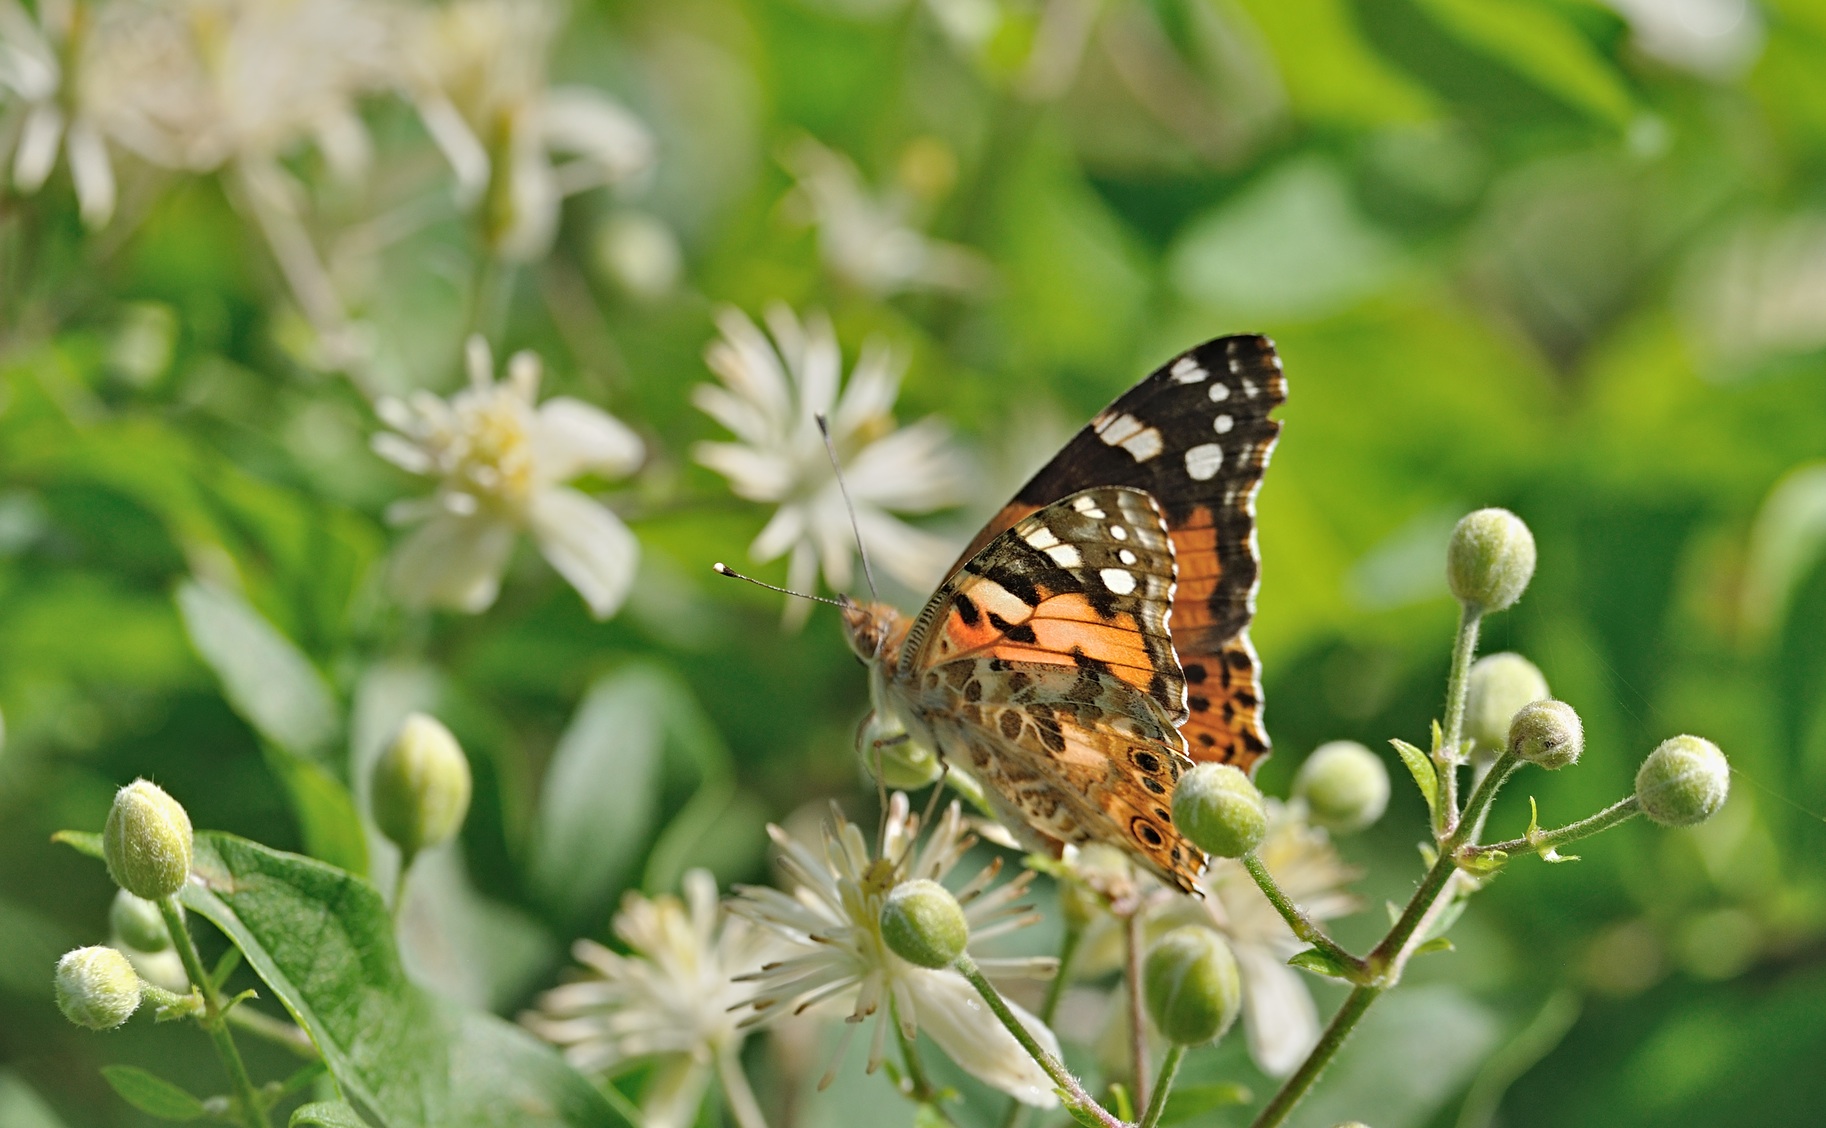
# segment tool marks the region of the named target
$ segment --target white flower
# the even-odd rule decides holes
[[[529,531],[547,560],[575,588],[598,618],[607,617],[623,603],[634,575],[639,545],[613,512],[565,483],[587,472],[616,478],[630,473],[643,460],[643,443],[628,427],[596,407],[565,396],[535,406],[541,365],[533,353],[520,351],[508,361],[506,381],[496,382],[488,345],[478,336],[470,339],[467,356],[470,386],[447,400],[423,391],[404,401],[386,398],[376,406],[382,420],[395,430],[374,436],[375,452],[409,471],[439,479],[435,495],[397,506],[390,516],[397,521],[425,521],[398,549],[391,571],[395,590],[408,604],[479,612],[492,604],[518,532]]]
[[[989,280],[989,268],[981,256],[966,247],[930,239],[908,223],[915,202],[902,191],[876,199],[868,193],[852,160],[806,137],[788,149],[783,162],[797,180],[796,196],[817,226],[820,249],[829,268],[841,278],[879,297],[911,289],[967,291],[981,288]]]
[[[1243,984],[1243,1013],[1251,1058],[1264,1073],[1278,1078],[1291,1072],[1316,1044],[1320,1031],[1316,1008],[1300,973],[1286,964],[1287,958],[1308,946],[1297,938],[1237,859],[1214,859],[1200,882],[1208,896],[1199,905],[1179,897],[1170,913],[1196,908],[1208,915],[1203,919],[1226,937],[1237,960]],[[1315,922],[1351,914],[1361,907],[1360,900],[1345,888],[1358,874],[1342,862],[1324,831],[1308,825],[1297,808],[1269,799],[1269,831],[1257,854],[1285,893]]]
[[[745,1034],[736,1011],[751,999],[752,988],[735,980],[779,950],[779,942],[744,919],[723,912],[712,876],[695,869],[684,876],[685,898],[627,895],[612,927],[629,952],[623,956],[587,939],[578,942],[572,952],[587,970],[586,977],[543,994],[537,1013],[523,1016],[524,1024],[560,1048],[571,1065],[589,1074],[608,1075],[634,1063],[653,1062],[657,1069],[642,1098],[646,1128],[683,1128],[692,1124],[713,1072],[718,1076],[741,1125],[759,1123],[759,1115],[745,1116],[755,1105],[740,1066],[739,1053]]]
[[[13,185],[27,195],[39,189],[52,172],[60,146],[66,154],[83,221],[91,228],[103,227],[114,213],[117,191],[112,163],[80,75],[87,72],[88,52],[84,43],[69,44],[77,9],[72,0],[41,0],[36,23],[16,0],[0,0],[0,92],[9,92],[18,103],[0,126],[0,135],[17,140],[11,158]]]
[[[590,87],[547,87],[546,62],[562,16],[558,6],[538,0],[459,0],[426,9],[413,40],[412,91],[426,125],[457,174],[459,200],[468,206],[480,204],[491,244],[505,258],[527,261],[544,253],[556,233],[560,200],[581,190],[633,180],[653,168],[656,146],[647,128],[620,104]],[[553,166],[553,153],[574,158],[561,166]]]
[[[822,571],[826,582],[839,591],[851,585],[856,536],[868,543],[872,561],[909,586],[929,585],[954,553],[943,540],[901,522],[890,511],[923,513],[960,501],[966,479],[945,427],[935,418],[895,431],[891,414],[903,367],[882,345],[868,343],[842,388],[842,355],[829,319],[815,314],[805,324],[785,305],[775,305],[766,314],[771,341],[740,310],[724,309],[717,318],[723,336],[706,349],[706,362],[723,383],[694,388],[693,403],[733,432],[738,442],[699,443],[693,450],[698,461],[725,476],[738,496],[779,506],[750,548],[751,557],[763,562],[789,554],[788,585],[807,592]],[[825,414],[855,511],[856,529],[852,527],[816,418]],[[796,599],[787,604],[787,623],[802,622],[810,603]]]
[[[966,979],[953,970],[919,968],[888,950],[880,930],[881,909],[889,892],[904,880],[942,880],[974,843],[955,801],[923,845],[915,846],[919,821],[909,815],[906,794],[897,792],[890,801],[880,857],[873,856],[861,831],[836,811],[825,825],[822,851],[800,843],[772,825],[768,830],[783,854],[779,862],[795,886],[791,894],[764,887],[740,887],[730,909],[785,940],[791,954],[746,977],[760,984],[750,1024],[802,1012],[826,1002],[849,1009],[842,1047],[819,1088],[829,1085],[858,1025],[875,1020],[866,1070],[873,1073],[883,1061],[891,1022],[910,1042],[922,1028],[961,1068],[1026,1103],[1048,1108],[1057,1102],[1051,1080],[993,1015]],[[999,857],[956,891],[970,926],[971,946],[1038,920],[1027,908],[1010,904],[1027,891],[1032,872],[989,890],[1001,867]],[[1056,969],[1056,961],[1044,959],[976,959],[986,973],[1044,975]],[[1049,1052],[1059,1054],[1056,1038],[1038,1019],[1010,1003],[1022,1023]]]

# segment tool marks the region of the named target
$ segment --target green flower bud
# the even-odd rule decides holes
[[[906,737],[906,730],[897,723],[882,721],[880,712],[872,712],[865,718],[858,737],[858,744],[866,769],[872,774],[876,773],[878,764],[882,783],[890,790],[913,791],[928,785],[938,778],[943,767],[932,750]]]
[[[1381,758],[1361,744],[1351,741],[1335,741],[1321,745],[1310,754],[1297,773],[1293,786],[1293,795],[1306,803],[1312,822],[1340,834],[1354,833],[1374,823],[1385,811],[1390,795],[1389,774]]]
[[[1635,794],[1642,811],[1657,824],[1672,827],[1693,825],[1706,821],[1720,809],[1728,797],[1730,768],[1726,757],[1716,745],[1700,737],[1681,735],[1664,741],[1645,760],[1636,776]]]
[[[162,951],[170,946],[171,940],[163,917],[157,905],[122,888],[117,893],[110,910],[110,922],[114,935],[126,946],[140,952],[151,953]]]
[[[94,1030],[113,1029],[123,1024],[138,1008],[141,998],[141,981],[127,957],[114,949],[102,946],[92,946],[72,950],[60,958],[56,967],[54,988],[57,1005],[70,1022]]]
[[[1177,1045],[1199,1045],[1221,1036],[1238,1016],[1241,1000],[1241,983],[1237,964],[1227,944],[1215,931],[1199,925],[1184,925],[1166,934],[1149,951],[1143,969],[1144,998],[1150,1015],[1163,1036]]]
[[[1546,681],[1537,666],[1517,653],[1505,652],[1484,656],[1473,664],[1468,674],[1464,733],[1474,741],[1476,750],[1493,755],[1507,746],[1511,721],[1523,706],[1552,696]]]
[[[1583,751],[1582,722],[1575,710],[1566,703],[1552,699],[1530,703],[1516,712],[1509,730],[1509,749],[1521,759],[1549,770],[1555,770],[1575,764]]]
[[[949,966],[965,948],[969,933],[967,921],[957,899],[937,881],[917,879],[899,884],[887,896],[881,914],[882,937],[891,951],[917,966],[934,969]]]
[[[1536,565],[1536,548],[1531,532],[1518,516],[1502,508],[1485,508],[1467,515],[1457,523],[1448,546],[1447,577],[1452,594],[1468,609],[1483,613],[1500,611],[1514,604],[1528,585]]]
[[[108,871],[117,885],[142,898],[157,901],[177,893],[187,880],[192,860],[193,828],[184,807],[151,781],[140,779],[118,791],[104,827],[104,855]]]
[[[441,722],[420,712],[409,715],[373,770],[371,802],[375,820],[383,834],[409,857],[450,840],[462,826],[471,797],[472,779],[469,765],[456,739]]]
[[[1204,763],[1195,767],[1179,780],[1173,794],[1172,808],[1174,824],[1193,843],[1214,856],[1236,858],[1254,851],[1266,835],[1266,812],[1262,796],[1242,771],[1228,764]]]

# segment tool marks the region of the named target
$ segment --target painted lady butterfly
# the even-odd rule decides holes
[[[1257,659],[1248,636],[1259,572],[1252,503],[1281,426],[1268,413],[1286,400],[1285,382],[1271,341],[1259,336],[1232,336],[1196,346],[1145,378],[1098,415],[988,523],[915,620],[884,604],[844,603],[845,633],[870,668],[874,740],[913,740],[978,781],[1024,846],[1057,855],[1064,844],[1098,841],[1121,845],[1182,890],[1191,890],[1207,859],[1171,825],[1170,798],[1175,781],[1194,760],[1219,760],[1249,770],[1268,753]]]

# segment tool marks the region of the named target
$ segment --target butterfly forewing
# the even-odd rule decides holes
[[[1147,493],[1117,486],[1082,490],[1019,520],[963,565],[935,595],[908,635],[895,677],[946,757],[978,778],[1035,846],[1102,841],[1123,844],[1159,874],[1189,890],[1205,859],[1172,826],[1169,794],[1187,761],[1177,726],[1186,719],[1186,685],[1167,630],[1175,592],[1174,550],[1160,508]]]
[[[1172,601],[1172,641],[1189,684],[1189,716],[1182,727],[1193,758],[1231,762],[1249,771],[1269,750],[1262,719],[1259,667],[1247,634],[1260,570],[1254,534],[1254,498],[1281,425],[1268,414],[1286,400],[1286,385],[1272,343],[1260,336],[1236,336],[1209,341],[1173,359],[1116,400],[1065,446],[985,528],[965,554],[966,560],[1004,531],[1041,508],[1092,485],[1122,485],[1145,490],[1159,503],[1178,563],[1178,590]]]

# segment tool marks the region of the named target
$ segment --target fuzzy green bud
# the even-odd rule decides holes
[[[1228,764],[1202,763],[1183,775],[1178,782],[1172,797],[1173,822],[1180,832],[1207,853],[1220,857],[1237,858],[1254,851],[1265,837],[1267,826],[1266,810],[1261,794],[1242,771]]]
[[[450,840],[462,826],[471,797],[472,778],[468,762],[456,739],[441,722],[425,714],[415,712],[406,718],[390,746],[379,759],[373,772],[371,801],[375,821],[383,834],[409,857]]]
[[[157,905],[122,888],[117,893],[110,910],[110,922],[114,935],[126,946],[140,952],[151,953],[165,950],[171,942],[165,921]]]
[[[935,969],[948,966],[964,951],[969,935],[968,923],[956,898],[937,881],[917,879],[898,884],[885,899],[881,917],[882,936],[889,949],[916,966]]]
[[[1485,656],[1474,663],[1468,673],[1464,733],[1474,741],[1475,750],[1492,755],[1507,747],[1510,727],[1515,714],[1524,706],[1551,696],[1546,679],[1534,664],[1518,653],[1504,652]]]
[[[55,970],[54,991],[57,1004],[65,1017],[77,1025],[98,1031],[120,1027],[137,1009],[141,1000],[141,980],[125,955],[110,947],[92,946],[72,950],[60,958]]]
[[[1142,970],[1145,1005],[1157,1028],[1172,1043],[1189,1046],[1206,1043],[1222,1035],[1237,1017],[1242,999],[1239,969],[1229,947],[1215,931],[1199,925],[1184,925],[1169,932],[1151,947]]]
[[[1267,836],[1267,811],[1261,794],[1241,771],[1224,763],[1202,763],[1180,778],[1180,784],[1172,790],[1172,823],[1200,849],[1217,858],[1240,858],[1258,847]]]
[[[1510,725],[1508,749],[1521,759],[1549,770],[1556,770],[1576,763],[1583,751],[1582,721],[1574,709],[1566,703],[1552,699],[1530,703],[1517,711]]]
[[[874,775],[878,769],[882,783],[890,790],[913,791],[932,783],[942,772],[942,764],[930,749],[907,737],[906,729],[896,722],[884,721],[880,712],[871,712],[865,719],[857,739],[867,770]]]
[[[1454,597],[1469,610],[1481,613],[1501,611],[1516,603],[1527,586],[1536,566],[1536,549],[1532,533],[1520,518],[1504,508],[1479,509],[1459,520],[1448,545],[1447,578]]]
[[[1644,761],[1636,776],[1635,793],[1640,809],[1654,822],[1668,827],[1690,826],[1706,821],[1720,809],[1728,797],[1730,769],[1726,757],[1716,745],[1700,737],[1682,734],[1664,741]]]
[[[1293,795],[1306,803],[1312,822],[1338,834],[1354,833],[1374,823],[1385,811],[1390,795],[1389,774],[1381,758],[1361,744],[1351,741],[1334,741],[1321,745],[1310,754],[1297,773],[1293,786]]]
[[[141,779],[119,790],[105,823],[103,839],[105,861],[110,875],[118,886],[146,900],[158,901],[177,893],[187,880],[192,860],[193,829],[186,811],[175,799],[152,782]]]

